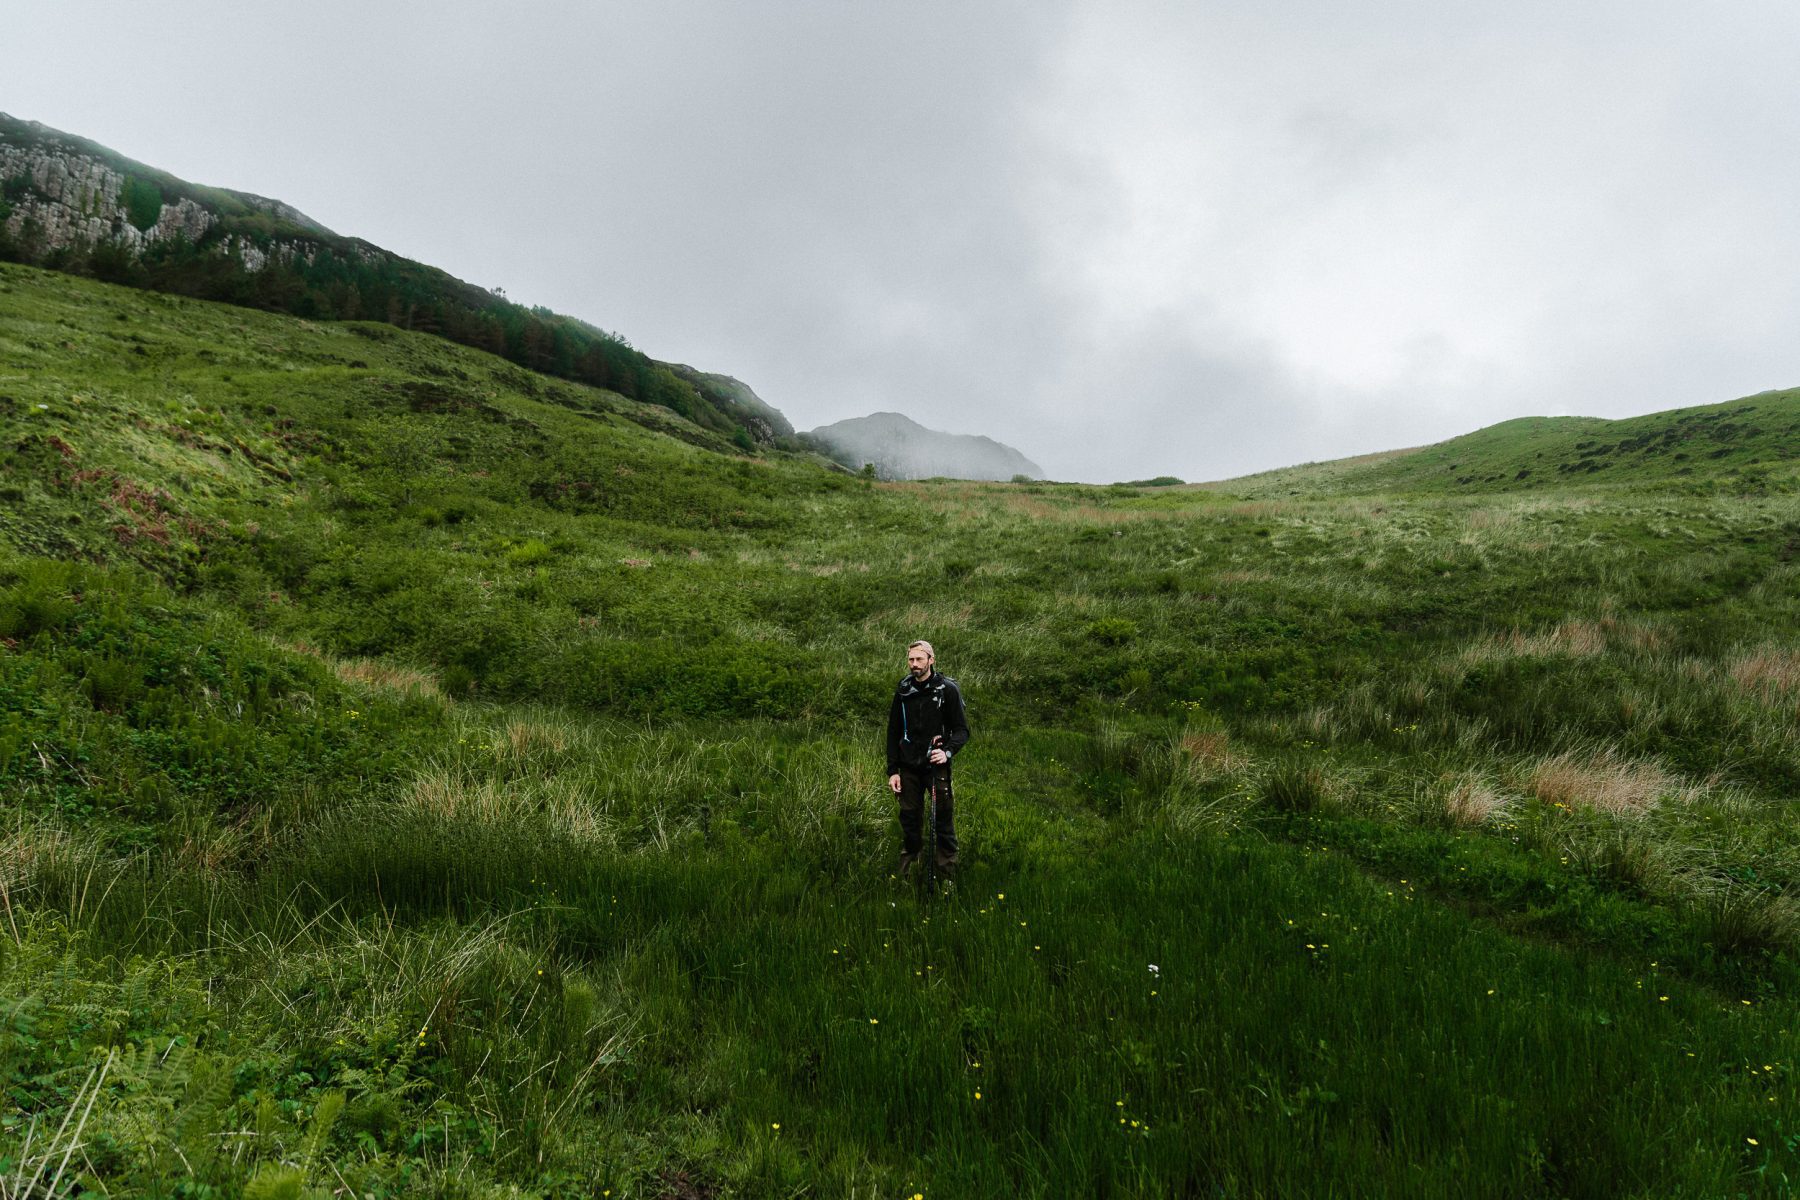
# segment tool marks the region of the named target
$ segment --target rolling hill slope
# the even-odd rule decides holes
[[[281,201],[183,180],[82,138],[0,113],[0,260],[34,264],[138,287],[325,320],[368,320],[431,334],[496,354],[535,372],[604,388],[673,412],[745,449],[760,445],[794,448],[792,425],[740,381],[649,358],[622,337],[577,319],[511,302],[501,293],[464,282],[434,267],[408,260],[358,238],[337,234]]]
[[[1267,495],[1300,494],[1340,495],[1391,492],[1484,493],[1534,491],[1584,481],[1630,485],[1652,483],[1709,490],[1719,488],[1793,487],[1800,464],[1800,389],[1767,392],[1725,403],[1678,409],[1615,420],[1576,417],[1518,418],[1427,447],[1273,471],[1218,484],[1233,493]]]

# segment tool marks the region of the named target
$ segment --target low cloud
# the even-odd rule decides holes
[[[13,14],[0,104],[196,180],[277,195],[335,228],[624,333],[649,353],[742,377],[802,428],[881,410],[1013,444],[1058,478],[1209,477],[1432,440],[1522,414],[1568,412],[1616,416],[1800,383],[1800,284],[1782,267],[1800,254],[1789,198],[1800,191],[1800,83],[1785,57],[1800,31],[1800,11],[1781,4],[1528,4],[1487,11],[1432,4],[1229,6],[1160,2],[870,6],[682,0],[664,5],[319,4],[301,13],[217,3],[45,5]],[[185,84],[143,102],[144,63]],[[77,45],[87,66],[78,88],[62,66]]]

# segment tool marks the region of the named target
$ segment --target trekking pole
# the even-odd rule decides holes
[[[938,806],[941,796],[942,765],[931,763],[928,752],[927,763],[931,770],[931,780],[928,831],[928,838],[925,848],[927,863],[923,876],[928,892],[935,892],[937,883],[936,860],[938,845]],[[942,748],[944,738],[940,735],[933,738],[930,749],[934,751]]]

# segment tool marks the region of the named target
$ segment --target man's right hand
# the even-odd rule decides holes
[[[894,794],[899,794],[901,790],[901,776],[897,773],[890,775],[888,782],[891,790]]]

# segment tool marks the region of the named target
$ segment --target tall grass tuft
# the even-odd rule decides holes
[[[1662,800],[1691,797],[1695,790],[1654,762],[1625,759],[1608,747],[1589,751],[1564,751],[1541,760],[1531,768],[1525,782],[1529,792],[1544,803],[1572,809],[1583,806],[1615,814],[1643,813]]]
[[[1264,773],[1257,787],[1257,795],[1262,804],[1274,812],[1285,815],[1301,815],[1319,812],[1326,806],[1328,795],[1327,777],[1321,769],[1303,759],[1289,758],[1274,763]]]
[[[1481,826],[1503,810],[1507,800],[1488,778],[1478,773],[1464,773],[1451,778],[1442,795],[1442,813],[1451,826],[1471,828]]]
[[[1769,953],[1791,950],[1800,942],[1800,910],[1792,899],[1769,889],[1747,885],[1735,880],[1716,880],[1701,890],[1691,903],[1692,910],[1697,914],[1704,937],[1718,952],[1730,955]]]
[[[1800,691],[1800,651],[1790,647],[1765,644],[1735,656],[1727,668],[1730,677],[1743,689],[1759,694],[1770,703],[1782,702]]]
[[[1671,872],[1664,860],[1658,839],[1639,821],[1613,819],[1596,835],[1570,840],[1567,844],[1568,856],[1573,865],[1591,877],[1639,896],[1650,897],[1666,891],[1671,881]]]

